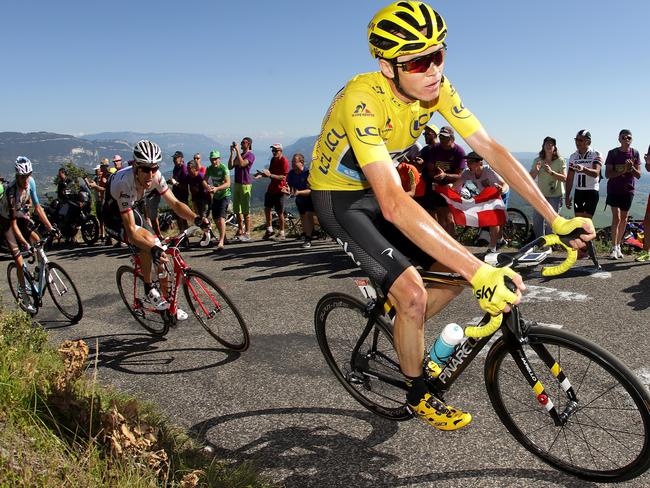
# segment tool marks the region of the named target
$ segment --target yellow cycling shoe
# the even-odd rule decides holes
[[[417,406],[408,404],[412,411],[422,420],[439,430],[448,431],[452,431],[457,430],[467,425],[471,422],[472,418],[471,414],[446,405],[429,393],[426,393]]]

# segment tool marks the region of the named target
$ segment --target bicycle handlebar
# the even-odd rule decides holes
[[[195,225],[192,225],[179,234],[175,236],[164,239],[163,244],[167,245],[168,243],[172,247],[177,247],[188,235],[192,235],[195,232],[201,228]]]
[[[580,237],[585,231],[582,229],[577,229],[565,236],[559,236],[555,234],[551,234],[540,237],[523,247],[513,256],[508,258],[508,260],[497,264],[497,267],[504,267],[516,264],[519,259],[524,256],[533,248],[538,245],[548,246],[559,245],[563,247],[567,252],[567,258],[561,263],[555,266],[545,267],[542,270],[542,276],[557,276],[569,270],[577,260],[578,251],[570,247],[569,242]],[[465,336],[472,338],[481,338],[489,336],[495,333],[501,326],[503,319],[503,313],[495,316],[491,316],[488,322],[465,328]],[[513,292],[516,291],[509,286]]]

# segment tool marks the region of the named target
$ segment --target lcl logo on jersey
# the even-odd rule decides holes
[[[465,108],[464,104],[460,101],[459,105],[454,106],[452,109],[452,113],[456,118],[463,119],[469,118],[472,114],[469,110]]]
[[[353,113],[353,117],[358,116],[370,116],[374,117],[374,114],[368,109],[367,108],[365,103],[361,102],[361,103],[357,105]]]

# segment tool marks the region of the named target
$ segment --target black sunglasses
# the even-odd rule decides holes
[[[138,168],[143,172],[148,174],[150,173],[154,173],[159,170],[159,166],[152,166],[150,167],[146,166],[142,166]]]
[[[401,68],[404,72],[411,73],[423,73],[427,71],[432,63],[437,67],[441,66],[444,61],[446,46],[444,43],[442,48],[426,55],[418,57],[408,61],[402,62],[393,62],[394,66]]]

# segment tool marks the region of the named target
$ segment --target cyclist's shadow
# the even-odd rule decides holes
[[[193,372],[222,366],[240,357],[240,353],[234,352],[224,348],[193,347],[189,348],[176,348],[172,349],[161,347],[167,343],[166,338],[139,334],[115,334],[85,337],[83,339],[88,345],[90,352],[88,362],[92,365],[97,359],[97,366],[109,368],[113,370],[130,374],[157,375],[167,375]],[[206,359],[213,362],[206,363]]]
[[[449,483],[453,486],[473,485],[487,477],[526,480],[530,483],[551,481],[558,485],[574,488],[596,485],[569,477],[550,469],[516,468],[481,468],[443,472],[433,471],[412,476],[401,476],[391,471],[391,465],[395,466],[396,473],[404,469],[398,465],[405,462],[399,457],[381,450],[377,447],[388,441],[397,433],[399,423],[386,420],[366,411],[332,408],[278,408],[244,412],[215,417],[194,425],[190,430],[200,441],[211,447],[216,458],[240,463],[252,461],[259,470],[289,473],[282,480],[283,485],[289,487],[326,487],[339,486],[384,488],[425,484]],[[308,416],[315,417],[312,425],[288,425],[292,420],[275,421],[283,427],[264,432],[258,437],[247,442],[243,439],[241,446],[233,449],[225,448],[210,442],[207,438],[210,430],[224,427],[227,422],[240,422],[243,428],[239,429],[235,424],[227,431],[213,433],[210,438],[227,438],[231,442],[239,437],[246,439],[244,432],[251,432],[246,426],[252,417],[270,416],[277,417],[286,415],[303,419]],[[428,457],[435,464],[435,440],[432,436],[432,446],[413,446],[413,456]],[[350,417],[370,425],[370,433],[361,438],[347,432],[364,434],[368,431],[367,425],[361,424],[358,429],[350,429]],[[332,416],[344,416],[344,424],[332,420]],[[445,452],[438,452],[441,457]]]

